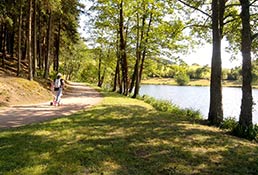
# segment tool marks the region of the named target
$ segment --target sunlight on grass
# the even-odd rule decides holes
[[[34,175],[42,174],[42,172],[43,172],[47,169],[47,165],[34,165],[36,166],[27,167],[18,172],[25,175],[27,174]]]
[[[161,175],[174,174],[178,175],[189,174],[206,174],[219,175],[246,174],[258,174],[258,145],[254,143],[227,135],[218,129],[187,121],[186,117],[182,117],[166,112],[158,112],[150,105],[136,99],[126,98],[116,94],[106,93],[101,105],[79,112],[70,116],[57,119],[51,121],[0,132],[0,174],[19,175],[35,174],[58,175],[81,175],[85,174],[90,175],[127,175],[131,174],[148,175]]]

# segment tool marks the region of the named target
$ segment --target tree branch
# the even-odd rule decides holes
[[[233,4],[229,4],[225,6],[227,8],[237,6],[241,6],[241,4],[240,3],[237,3]]]
[[[178,1],[187,6],[198,11],[202,13],[210,18],[212,18],[211,15],[200,9],[198,9],[198,8],[191,5],[181,0],[178,0]]]
[[[235,18],[232,19],[227,21],[222,24],[225,25],[236,20]]]
[[[256,2],[258,1],[256,0],[254,0],[254,1],[250,3],[250,7],[251,6]]]
[[[210,26],[204,25],[195,24],[191,25],[188,25],[183,28],[182,31],[188,28],[196,27],[203,28],[212,28]]]
[[[257,37],[258,39],[258,33],[254,33],[256,34],[252,35],[251,39],[252,41],[256,39]]]

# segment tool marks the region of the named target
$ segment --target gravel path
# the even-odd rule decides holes
[[[64,94],[61,101],[62,105],[60,106],[50,106],[50,102],[47,102],[38,104],[28,105],[14,106],[7,108],[0,109],[0,129],[7,128],[12,128],[17,127],[28,124],[45,121],[47,120],[69,115],[83,109],[90,107],[99,103],[102,99],[100,93],[93,89],[81,83],[69,83],[68,88],[64,90]]]

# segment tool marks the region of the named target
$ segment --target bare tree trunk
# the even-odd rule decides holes
[[[101,87],[102,83],[101,82],[101,73],[102,59],[102,51],[100,51],[98,62],[98,87]]]
[[[119,35],[119,33],[120,35],[119,30],[117,30],[117,48],[116,52],[117,60],[115,73],[114,82],[113,91],[115,92],[117,87],[117,83],[119,88],[119,92],[121,95],[123,91],[122,90],[122,85],[120,76],[120,72],[121,58],[119,40],[120,40]]]
[[[243,78],[242,87],[242,97],[241,110],[240,115],[239,124],[245,128],[246,128],[251,125],[252,125],[252,109],[253,103],[252,92],[252,88],[251,81],[252,83],[251,62],[251,46],[252,42],[251,37],[250,16],[250,13],[249,8],[250,4],[249,0],[240,0],[242,11],[241,10],[242,28],[242,32],[241,30],[242,36],[241,49],[243,62],[242,63],[242,74]]]
[[[22,5],[23,1],[21,0],[18,2],[20,3],[19,16],[19,22],[18,37],[18,57],[17,72],[17,76],[20,76],[21,66],[21,39],[22,35],[21,37],[22,33],[21,35],[22,29]]]
[[[137,85],[137,80],[139,73],[139,64],[141,52],[140,51],[140,25],[139,12],[137,12],[137,28],[136,49],[136,60],[134,68],[134,70],[131,82],[129,93],[131,93],[134,87],[135,82],[135,80]],[[134,93],[133,98],[137,97],[136,96]],[[144,17],[143,20],[143,25],[144,23],[145,19]],[[143,26],[142,24],[142,30],[144,27],[144,25]],[[143,30],[142,31],[143,33]]]
[[[41,13],[38,13],[38,32],[39,30],[38,35],[38,39],[37,37],[38,43],[37,42],[38,47],[37,45],[38,51],[38,67],[41,71],[43,68],[43,61],[44,63],[43,59],[44,57],[42,55],[42,40],[41,36],[42,38],[41,33],[42,33],[41,28],[41,22],[40,24],[41,17]],[[38,11],[42,10],[40,8],[40,1],[38,1],[37,8]]]
[[[140,85],[142,77],[143,69],[146,55],[147,51],[147,47],[146,44],[148,43],[148,39],[151,26],[153,18],[153,13],[151,13],[150,16],[147,30],[145,40],[144,44],[145,43],[142,54],[141,62],[140,66],[139,75],[137,79],[137,81],[134,94],[136,97],[139,93]],[[154,8],[153,6],[152,9]]]
[[[223,17],[223,14],[220,14],[220,6],[221,8],[220,0],[212,0],[212,25],[213,41],[213,45],[211,69],[211,73],[210,94],[210,103],[208,119],[211,123],[212,124],[216,125],[220,124],[223,120],[223,116],[222,97],[222,84],[221,80],[222,76],[221,67],[221,41],[222,37],[221,34],[221,30],[220,26],[223,24],[220,24],[221,18],[219,17]]]
[[[34,0],[33,16],[33,30],[34,28],[33,35],[34,35],[33,38],[33,75],[35,78],[36,74],[37,58],[37,29],[36,14],[36,6],[37,0]]]
[[[126,45],[124,28],[124,24],[123,7],[123,0],[122,0],[120,4],[120,19],[119,24],[120,42],[120,47],[121,59],[122,77],[123,89],[123,93],[124,95],[128,95],[128,67],[126,51]]]
[[[139,65],[141,57],[142,42],[144,33],[145,22],[145,18],[144,15],[142,19],[141,36],[140,35],[140,30],[139,21],[140,23],[139,13],[137,13],[137,35],[136,52],[136,56],[135,73],[135,88],[134,93],[132,97],[135,98],[138,94],[137,88],[139,87]]]
[[[5,64],[6,54],[6,24],[3,24],[2,29],[2,67],[5,68]]]
[[[115,92],[117,87],[119,72],[119,63],[120,65],[119,61],[119,57],[118,56],[117,60],[115,72],[114,81],[113,87],[112,91]]]
[[[46,78],[46,80],[49,76],[49,72],[50,66],[49,62],[50,52],[51,35],[52,21],[52,13],[50,9],[49,12],[49,18],[48,22],[47,37],[47,48],[45,60],[45,65],[44,78]]]
[[[59,56],[60,46],[61,30],[61,17],[59,20],[58,32],[56,36],[56,40],[55,47],[56,51],[55,49],[56,52],[55,53],[54,68],[54,69],[57,73],[59,69]]]
[[[33,80],[33,76],[32,63],[33,65],[32,60],[32,9],[33,11],[32,6],[32,0],[29,0],[29,18],[28,22],[29,20],[28,33],[28,53],[29,69],[29,80]]]

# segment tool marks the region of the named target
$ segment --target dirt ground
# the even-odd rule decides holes
[[[0,106],[6,106],[0,108],[0,129],[7,128],[19,127],[20,126],[37,122],[40,122],[63,116],[69,115],[78,111],[92,106],[97,104],[101,102],[102,98],[99,92],[81,83],[69,83],[64,91],[64,94],[62,98],[62,106],[50,106],[50,99],[51,95],[49,92],[45,92],[44,88],[40,89],[36,89],[35,92],[31,92],[31,87],[29,92],[25,92],[22,89],[21,92],[16,91],[13,93],[24,93],[24,98],[15,99],[15,95],[4,95],[11,89],[8,89],[8,84],[2,82],[0,85],[0,95],[2,98],[2,103],[0,98]],[[3,104],[8,102],[4,98],[9,98],[10,103],[8,108],[8,106]],[[32,93],[37,93],[37,99],[33,99],[34,95]],[[38,103],[39,100],[42,103]],[[11,106],[10,104],[15,104]],[[25,87],[24,83],[22,83]],[[1,77],[0,78],[5,79]],[[26,105],[23,104],[26,103]]]

